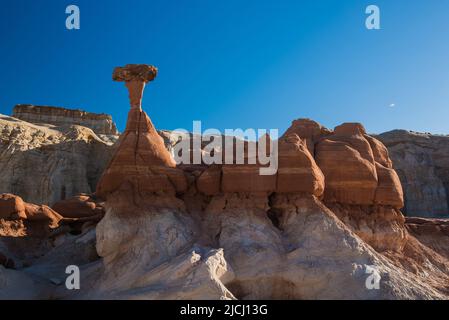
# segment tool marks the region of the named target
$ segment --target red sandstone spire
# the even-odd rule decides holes
[[[182,170],[175,169],[176,163],[164,145],[163,139],[160,137],[150,119],[141,107],[143,91],[146,83],[153,80],[157,74],[157,68],[147,65],[128,65],[114,69],[113,80],[118,81],[125,81],[129,94],[131,108],[128,114],[128,119],[126,129],[120,139],[118,148],[108,167],[105,171],[97,186],[97,194],[105,199],[110,194],[120,189],[131,187],[141,193],[164,192],[173,193],[183,191],[187,185]]]

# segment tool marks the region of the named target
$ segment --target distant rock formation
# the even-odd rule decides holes
[[[393,166],[398,174],[404,190],[405,200],[404,212],[407,216],[424,217],[434,217],[449,218],[449,136],[441,136],[402,130],[395,130],[377,136],[387,147],[393,162]]]
[[[0,193],[12,193],[20,196],[28,202],[51,205],[60,200],[69,198],[82,193],[91,193],[95,192],[97,182],[104,170],[114,150],[113,143],[119,136],[98,136],[90,128],[74,125],[59,127],[54,127],[46,125],[37,125],[0,114]]]
[[[78,125],[92,129],[96,134],[107,135],[118,135],[119,133],[110,115],[104,114],[99,114],[91,113],[80,110],[75,110],[58,107],[46,106],[38,106],[23,104],[19,104],[14,107],[12,116],[18,119],[35,124],[50,124],[58,127],[63,126]]]

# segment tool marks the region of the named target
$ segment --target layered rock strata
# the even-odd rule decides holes
[[[142,95],[145,84],[156,77],[157,69],[146,65],[129,65],[114,70],[113,79],[117,81],[124,81],[129,91],[131,108],[129,112],[126,130],[121,137],[116,152],[97,186],[97,195],[105,199],[106,215],[97,228],[97,251],[103,259],[103,267],[102,280],[96,288],[94,296],[122,298],[188,298],[211,299],[234,298],[222,282],[232,278],[232,274],[227,270],[222,252],[195,245],[195,235],[199,232],[192,218],[188,215],[184,202],[175,196],[187,190],[187,181],[183,171],[178,168],[147,115],[141,108]],[[165,292],[154,292],[153,286],[160,286],[162,282],[169,289]],[[114,276],[118,271],[122,274],[119,281]],[[142,287],[141,291],[132,293],[135,287]]]
[[[408,243],[414,239],[408,235],[400,209],[403,205],[402,189],[385,147],[377,140],[368,135],[360,124],[344,124],[331,131],[310,120],[297,120],[279,141],[278,168],[276,174],[264,176],[258,171],[262,166],[260,159],[242,164],[176,166],[140,106],[147,70],[153,76],[154,68],[139,67],[139,76],[133,77],[134,65],[117,70],[113,78],[127,81],[131,104],[127,129],[114,157],[99,184],[97,193],[106,198],[106,215],[97,228],[97,249],[103,260],[105,270],[99,292],[114,292],[113,297],[152,298],[155,278],[151,274],[159,274],[163,269],[171,270],[175,261],[184,265],[183,256],[192,257],[189,252],[201,253],[197,259],[199,266],[208,259],[207,248],[222,249],[220,277],[209,269],[201,271],[213,279],[216,290],[206,289],[201,298],[279,299],[345,298],[441,298],[446,286],[428,287],[424,278],[408,277],[411,268],[395,255],[415,254],[421,249]],[[369,291],[365,284],[367,266],[375,267],[381,278],[388,278],[379,290]],[[197,297],[195,287],[188,286],[176,295],[171,291],[163,297]],[[108,275],[122,269],[126,283],[110,281]],[[447,271],[448,264],[442,263],[433,283],[438,283]],[[193,266],[191,257],[182,275],[190,278]],[[249,151],[251,142],[244,142],[244,160],[250,160]],[[163,283],[176,286],[183,282],[180,277]],[[262,146],[270,146],[272,140],[267,139]],[[125,271],[130,267],[139,277]],[[136,257],[136,247],[144,256]],[[227,158],[222,147],[220,157]],[[136,171],[142,172],[145,179],[141,179]],[[139,163],[139,157],[148,160]],[[133,287],[142,288],[133,292]]]
[[[90,129],[82,126],[76,126],[56,127],[44,125],[36,125],[11,117],[0,115],[0,184],[0,193],[12,193],[20,196],[28,202],[51,205],[60,200],[67,199],[82,193],[93,193],[99,179],[112,155],[114,148],[112,144],[114,139],[103,140]]]
[[[447,299],[449,295],[449,263],[445,251],[435,243],[445,235],[445,223],[413,221],[406,222],[400,210],[403,205],[402,190],[385,146],[366,132],[361,124],[345,124],[329,130],[310,120],[296,120],[285,134],[276,142],[265,136],[257,142],[244,142],[244,159],[252,162],[217,165],[176,165],[146,113],[140,108],[144,86],[156,77],[157,69],[147,65],[128,65],[114,70],[113,79],[125,82],[129,92],[131,106],[126,129],[119,141],[114,154],[98,184],[95,196],[82,195],[57,203],[53,208],[60,210],[65,219],[84,219],[104,207],[104,217],[94,230],[90,220],[80,228],[71,228],[68,234],[59,226],[59,237],[45,239],[49,249],[27,267],[5,268],[15,251],[0,244],[0,298],[7,290],[11,298],[25,293],[33,297],[67,299],[89,298],[118,299]],[[253,147],[268,148],[278,143],[278,170],[272,175],[261,176],[262,161],[248,152]],[[11,233],[16,227],[11,219],[27,214],[26,206],[9,194],[5,198],[3,215],[10,218],[1,225]],[[75,264],[81,267],[82,289],[71,293],[59,280],[64,264]],[[12,257],[20,265],[25,258]],[[227,158],[222,148],[218,151],[220,157]],[[426,228],[431,231],[435,238],[431,239]]]
[[[300,119],[294,121],[284,136],[293,133],[308,142],[308,148],[314,152],[314,157],[318,166],[324,174],[325,188],[323,200],[330,209],[368,243],[378,250],[399,250],[403,248],[406,238],[404,219],[400,211],[403,206],[403,193],[399,178],[394,170],[386,148],[380,141],[366,134],[365,128],[361,124],[353,123],[347,123],[337,126],[334,130],[330,130],[309,119]]]
[[[34,124],[50,124],[58,127],[65,126],[78,125],[92,129],[96,134],[107,135],[119,135],[118,131],[110,115],[104,114],[99,114],[91,113],[80,110],[75,110],[58,107],[46,106],[38,106],[23,104],[14,106],[12,117]]]
[[[414,236],[421,242],[427,246],[431,248],[443,256],[449,259],[449,219],[437,219],[415,218],[406,218],[406,226],[410,233]]]
[[[282,137],[278,142],[277,161],[277,169],[272,175],[267,175],[261,174],[260,168],[264,167],[257,156],[254,164],[248,164],[249,156],[247,147],[244,154],[245,164],[235,164],[213,165],[208,167],[201,174],[196,181],[196,186],[199,191],[207,195],[214,195],[222,193],[231,193],[235,192],[246,193],[263,193],[269,195],[275,192],[286,193],[305,193],[312,194],[318,197],[322,196],[324,191],[324,178],[323,174],[310,153],[305,142],[299,138],[296,134]],[[223,151],[223,158],[227,157]]]
[[[388,148],[394,167],[398,174],[404,190],[405,200],[404,212],[407,216],[416,217],[420,217],[449,218],[449,137],[414,132],[403,130],[394,130],[377,136]]]

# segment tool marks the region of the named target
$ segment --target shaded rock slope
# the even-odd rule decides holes
[[[428,134],[412,132],[403,130],[396,130],[379,135],[378,137],[388,148],[396,170],[400,178],[405,194],[405,204],[404,213],[409,216],[449,218],[449,136],[440,136]]]
[[[112,144],[119,137],[108,135],[101,138],[90,129],[86,127],[75,125],[56,126],[52,125],[38,125],[0,114],[0,193],[12,193],[20,196],[30,202],[51,205],[60,200],[82,193],[94,193],[97,182],[111,157],[113,150]]]

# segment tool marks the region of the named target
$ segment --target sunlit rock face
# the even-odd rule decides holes
[[[330,130],[309,119],[295,120],[285,134],[276,141],[266,135],[257,141],[244,142],[245,160],[251,159],[250,147],[278,146],[277,171],[271,175],[261,176],[262,163],[259,155],[250,163],[177,165],[169,151],[179,141],[166,131],[159,134],[141,104],[145,86],[157,76],[157,68],[147,65],[129,65],[114,69],[113,79],[124,82],[129,93],[130,105],[126,129],[118,141],[97,185],[95,194],[80,194],[55,203],[52,208],[31,204],[12,194],[0,195],[0,298],[105,299],[447,299],[449,290],[449,262],[443,246],[447,222],[405,220],[401,212],[404,203],[401,185],[386,148],[380,141],[367,134],[361,124],[347,123]],[[68,291],[64,285],[66,265],[79,265],[82,285],[80,290]],[[76,137],[85,137],[82,132],[92,132],[90,140],[97,141],[93,132],[87,128],[74,131]],[[220,149],[217,156],[226,158],[225,149]]]
[[[188,213],[184,202],[175,196],[187,191],[187,180],[183,171],[178,168],[146,113],[141,108],[142,93],[146,83],[155,79],[157,69],[151,66],[141,65],[128,65],[114,71],[113,78],[118,81],[125,81],[129,94],[131,108],[129,112],[126,130],[121,137],[114,155],[97,186],[97,195],[105,199],[106,214],[97,227],[97,252],[103,259],[102,280],[97,285],[92,294],[96,297],[143,299],[157,298],[214,299],[230,299],[234,298],[223,283],[233,278],[232,272],[228,269],[222,253],[207,247],[194,245],[199,233],[199,228]],[[154,287],[159,288],[162,282],[167,286],[167,290],[155,292]],[[115,278],[118,271],[121,275],[120,279]],[[142,288],[137,293],[134,288]]]
[[[83,193],[89,194],[95,192],[97,183],[112,155],[114,149],[113,144],[119,137],[112,135],[107,136],[103,135],[99,136],[90,129],[86,127],[75,125],[69,125],[58,127],[46,124],[37,125],[0,114],[0,166],[2,174],[0,176],[0,193],[11,193],[21,196],[25,201],[42,204],[52,205],[58,201]]]
[[[367,134],[363,126],[357,123],[346,123],[338,126],[333,130],[326,129],[317,123],[306,119],[293,121],[287,132],[295,132],[300,135],[303,140],[308,141],[308,150],[313,150],[316,163],[323,174],[325,183],[323,202],[360,237],[379,251],[390,250],[401,250],[406,240],[406,234],[403,217],[400,210],[403,206],[403,192],[398,176],[394,170],[386,148],[381,142]]]

